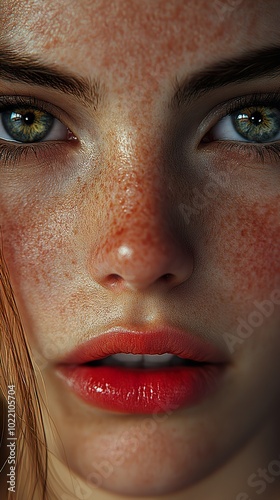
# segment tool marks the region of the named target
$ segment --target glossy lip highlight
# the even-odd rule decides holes
[[[171,411],[192,406],[213,391],[221,379],[227,360],[225,356],[217,347],[203,341],[198,337],[177,329],[166,327],[152,331],[144,331],[130,330],[116,327],[80,345],[64,358],[57,366],[56,373],[78,397],[94,407],[100,408],[104,410],[129,414],[147,414]],[[154,368],[131,368],[120,366],[107,366],[97,363],[91,365],[87,364],[118,353],[147,354],[159,354],[170,353],[185,359],[189,359],[198,363],[194,366],[185,365]]]

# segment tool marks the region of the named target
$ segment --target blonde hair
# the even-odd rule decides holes
[[[7,393],[9,385],[15,385],[16,415],[16,482],[20,489],[16,498],[20,498],[19,493],[24,490],[24,497],[29,499],[38,498],[45,500],[49,498],[47,485],[48,467],[48,456],[46,438],[36,376],[29,348],[22,325],[9,277],[8,271],[0,244],[0,385],[2,404],[4,410],[3,421],[7,429]],[[15,498],[13,492],[8,491],[7,500]]]

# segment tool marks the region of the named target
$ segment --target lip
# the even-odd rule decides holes
[[[211,394],[219,384],[226,364],[228,360],[224,352],[211,343],[204,341],[199,337],[176,328],[166,327],[145,331],[115,327],[80,345],[62,359],[57,365],[56,373],[76,395],[90,405],[107,411],[131,414],[148,414],[174,411],[192,406]],[[86,364],[117,353],[146,354],[158,354],[171,353],[184,359],[188,359],[200,363],[194,366],[175,366],[144,369],[113,366],[90,366]]]

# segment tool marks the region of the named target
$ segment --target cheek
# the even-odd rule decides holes
[[[10,215],[4,217],[2,236],[3,236],[5,257],[11,274],[11,279],[16,291],[29,294],[32,288],[36,287],[36,293],[44,294],[44,300],[48,302],[49,292],[52,287],[52,294],[56,292],[54,285],[70,277],[76,262],[72,247],[72,235],[76,217],[74,211],[61,211],[35,205],[26,209],[19,206],[10,212],[19,214],[16,219]]]
[[[68,332],[70,323],[85,321],[89,306],[92,310],[92,298],[94,293],[94,303],[97,308],[97,298],[92,286],[92,280],[89,273],[88,263],[89,249],[95,244],[94,235],[102,230],[99,220],[100,207],[104,207],[104,197],[100,189],[81,177],[77,177],[62,190],[58,184],[56,193],[46,189],[37,192],[29,190],[24,201],[8,201],[0,196],[0,219],[5,257],[9,269],[12,284],[21,314],[29,331],[33,331],[36,337],[38,331],[48,333],[50,324],[53,331],[64,329]]]
[[[11,274],[12,281],[22,294],[31,294],[31,288],[37,288],[36,292],[44,299],[44,303],[49,303],[53,297],[69,296],[71,285],[82,275],[88,274],[87,263],[89,248],[94,245],[94,234],[98,234],[100,238],[104,232],[103,206],[107,206],[107,212],[114,214],[117,208],[113,206],[108,210],[112,197],[106,201],[105,196],[99,196],[97,189],[92,197],[92,185],[77,192],[73,191],[65,197],[63,202],[54,199],[44,204],[34,201],[25,207],[19,204],[5,209],[1,208],[1,223],[5,254]],[[214,203],[196,222],[203,226],[204,242],[202,250],[204,254],[204,274],[196,277],[205,282],[208,273],[215,273],[223,278],[224,282],[219,289],[231,290],[232,296],[238,303],[238,298],[264,296],[280,285],[280,196],[265,197],[266,203],[253,201],[245,202],[231,193],[232,202],[223,201],[223,205]],[[134,197],[143,197],[142,192],[136,195],[133,189]],[[186,237],[190,236],[190,228],[186,228]],[[117,199],[122,200],[120,188]],[[111,219],[112,228],[117,224]],[[110,193],[115,192],[110,184]],[[105,191],[105,187],[100,185],[100,189]],[[137,225],[141,225],[141,221],[137,219]],[[197,223],[193,230],[197,231]]]
[[[219,259],[219,264],[224,270],[224,277],[231,285],[232,291],[235,297],[266,297],[273,290],[280,287],[280,199],[275,197],[265,204],[256,201],[250,205],[245,205],[239,202],[229,207],[224,214],[219,224],[219,235],[218,242],[219,248],[216,252]]]

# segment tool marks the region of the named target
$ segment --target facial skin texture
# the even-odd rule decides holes
[[[49,409],[75,479],[74,486],[70,482],[60,445],[50,444],[61,461],[60,471],[75,498],[113,500],[124,496],[177,499],[235,499],[240,492],[248,492],[247,477],[279,456],[279,391],[280,306],[256,328],[251,336],[230,350],[222,334],[236,335],[240,317],[246,320],[255,308],[255,302],[269,299],[273,291],[280,289],[280,160],[266,158],[264,162],[250,150],[226,149],[225,145],[211,143],[200,147],[203,137],[216,122],[210,113],[213,107],[235,97],[256,92],[275,92],[279,87],[280,79],[265,78],[213,91],[186,105],[182,111],[167,105],[174,94],[174,79],[189,76],[222,59],[280,42],[278,33],[280,8],[277,2],[246,1],[241,2],[171,1],[89,1],[69,2],[31,1],[27,2],[1,1],[1,39],[12,49],[17,49],[79,76],[100,79],[104,93],[97,111],[90,105],[55,90],[0,80],[0,94],[34,96],[61,109],[61,118],[77,138],[73,143],[57,144],[35,157],[32,153],[11,168],[2,162],[0,172],[0,216],[5,252],[15,292],[28,337],[43,377]],[[177,325],[219,346],[229,361],[225,379],[217,392],[194,408],[162,416],[161,422],[152,417],[117,415],[92,408],[77,399],[55,375],[55,364],[76,346],[115,325],[144,328],[166,323]],[[224,175],[227,182],[216,182],[217,195],[187,220],[179,205],[192,206],[195,192],[205,192],[210,182]],[[280,498],[278,480],[267,487],[265,499]],[[164,274],[174,274],[174,282],[162,280]]]

